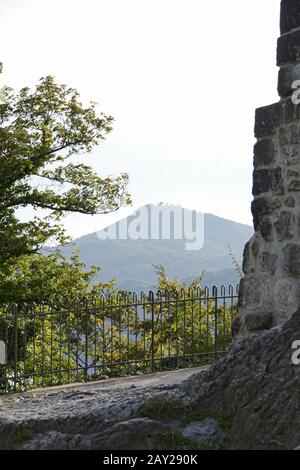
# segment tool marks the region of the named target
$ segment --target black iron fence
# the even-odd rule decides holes
[[[5,353],[0,366],[0,393],[16,392],[32,388],[101,379],[105,377],[144,374],[154,371],[196,366],[213,362],[224,354],[232,340],[232,324],[237,312],[237,303],[238,287],[230,286],[226,289],[223,285],[220,289],[183,289],[179,292],[161,292],[138,295],[134,293],[120,293],[96,299],[74,300],[67,305],[31,304],[0,306],[0,343]]]

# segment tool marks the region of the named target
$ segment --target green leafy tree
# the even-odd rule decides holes
[[[65,241],[64,231],[61,224],[61,219],[66,213],[75,212],[85,214],[103,214],[118,210],[121,206],[132,203],[127,191],[128,175],[124,173],[116,177],[100,177],[88,165],[71,161],[73,157],[91,152],[94,147],[101,143],[112,129],[113,117],[102,113],[97,114],[95,102],[85,108],[80,101],[79,94],[75,89],[56,84],[53,77],[48,76],[41,79],[34,91],[24,87],[18,94],[8,87],[2,91],[2,101],[0,107],[0,264],[26,254],[36,253],[50,239],[55,239],[61,243]],[[30,206],[34,209],[45,209],[45,217],[36,216],[28,222],[21,222],[17,215],[17,209]]]
[[[236,314],[236,304],[217,302],[202,289],[198,279],[187,287],[177,279],[169,280],[163,267],[157,265],[158,282],[157,291],[139,298],[128,292],[119,292],[113,282],[92,284],[97,268],[86,270],[75,252],[72,260],[68,261],[56,253],[47,258],[46,266],[42,266],[42,258],[35,255],[31,260],[25,259],[7,275],[2,294],[7,300],[7,305],[2,307],[1,338],[7,338],[9,363],[3,384],[13,388],[16,382],[18,389],[98,378],[103,375],[113,376],[148,372],[163,368],[185,367],[208,363],[217,359],[228,347],[231,342],[231,326]],[[21,304],[17,307],[12,305],[14,290],[20,288],[26,282],[27,300],[27,304]],[[44,288],[49,299],[45,299]]]
[[[39,254],[29,255],[25,255],[18,258],[15,263],[8,263],[1,268],[0,275],[0,305],[27,304],[33,303],[56,306],[67,305],[77,299],[81,300],[95,298],[111,293],[114,289],[116,281],[113,279],[108,282],[95,282],[95,278],[99,273],[101,267],[95,266],[88,268],[86,264],[81,261],[77,250],[74,250],[73,254],[70,259],[66,259],[59,251],[55,251],[48,256]]]
[[[155,267],[158,277],[158,283],[156,287],[156,293],[152,296],[147,298],[147,304],[148,322],[140,323],[141,342],[148,344],[148,354],[155,358],[154,368],[187,366],[210,362],[217,358],[219,353],[227,349],[232,339],[231,326],[237,312],[236,305],[226,304],[225,300],[222,306],[211,297],[201,286],[203,274],[189,285],[185,285],[177,278],[169,281],[164,267],[159,265]]]
[[[104,364],[117,361],[118,356],[126,357],[128,344],[127,325],[133,323],[133,311],[128,305],[124,310],[120,302],[114,279],[108,282],[96,282],[95,278],[99,273],[100,268],[95,266],[89,268],[81,261],[76,250],[69,261],[58,252],[47,255],[23,255],[13,264],[8,262],[0,274],[0,338],[6,342],[8,363],[6,368],[0,371],[0,391],[2,378],[2,387],[20,390],[31,387],[79,380],[103,374],[108,369]]]

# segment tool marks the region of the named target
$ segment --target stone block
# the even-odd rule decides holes
[[[202,445],[212,449],[221,449],[226,437],[224,431],[220,427],[216,419],[212,418],[206,418],[205,420],[192,422],[185,427],[182,434],[185,437],[192,439]]]
[[[269,273],[270,275],[274,275],[277,265],[278,256],[274,253],[266,252],[264,252],[260,254],[259,258],[261,271],[264,273]]]
[[[285,246],[283,251],[284,255],[285,269],[289,274],[299,276],[300,274],[300,244],[298,243],[290,243]]]
[[[276,133],[278,127],[282,122],[282,107],[280,103],[276,103],[271,105],[259,108],[256,110],[255,119],[255,136],[258,138],[268,136]]]
[[[256,138],[260,139],[261,138],[273,136],[281,126],[285,126],[293,123],[294,124],[300,120],[300,105],[295,105],[290,98],[286,98],[277,103],[264,107],[256,109],[255,120],[255,134]],[[287,143],[291,142],[288,138]]]
[[[260,243],[258,239],[257,235],[255,235],[251,244],[251,250],[255,258],[259,254],[260,248]]]
[[[288,207],[293,208],[295,207],[296,202],[293,196],[289,196],[285,201],[285,205]]]
[[[261,280],[257,277],[253,275],[249,275],[241,279],[239,291],[239,307],[252,306],[256,306],[260,305],[262,296],[262,285]]]
[[[274,236],[273,231],[274,233],[272,220],[268,217],[262,220],[259,225],[259,230],[262,236],[265,241],[271,242],[274,240]]]
[[[275,147],[273,139],[269,138],[270,139],[264,139],[257,142],[254,147],[254,167],[257,168],[263,166],[268,166],[274,164],[274,163],[276,156],[276,147]]]
[[[285,145],[292,144],[299,145],[300,143],[300,126],[298,122],[297,123],[293,123],[283,127],[280,127],[278,135],[279,137],[279,142],[280,146],[284,147]]]
[[[258,230],[259,226],[262,221],[264,216],[273,214],[275,210],[279,209],[281,207],[281,203],[278,198],[266,197],[261,197],[254,199],[251,204],[251,208],[253,217],[253,222],[255,230]]]
[[[294,279],[279,279],[274,287],[274,296],[276,299],[276,307],[286,312],[291,305],[293,307],[299,303],[300,294],[298,281]]]
[[[247,242],[245,245],[243,253],[243,264],[242,268],[244,273],[247,274],[251,272],[253,272],[253,267],[251,266],[250,259],[250,242]]]
[[[300,176],[299,172],[293,169],[294,170],[288,169],[286,175],[288,179],[293,178],[299,178]]]
[[[289,34],[282,36],[278,39],[277,48],[277,65],[280,66],[287,64],[296,62],[300,60],[300,31],[296,31]]]
[[[246,315],[245,319],[246,327],[247,327],[249,331],[253,331],[264,330],[271,328],[272,325],[273,315],[271,312],[258,312],[256,313],[250,313]]]
[[[295,222],[295,218],[293,214],[292,214],[288,211],[282,211],[278,219],[274,222],[274,226],[276,230],[278,238],[279,241],[283,241],[288,239],[292,239],[294,234],[293,227]]]
[[[273,194],[280,195],[284,193],[283,181],[282,176],[282,171],[280,167],[273,169],[268,169],[254,170],[253,175],[253,195],[256,196],[260,194],[265,193],[272,192]]]
[[[300,64],[290,64],[280,68],[278,75],[278,92],[279,96],[283,98],[291,96],[295,91],[292,87],[293,82],[300,79]]]
[[[288,187],[288,191],[291,192],[299,192],[300,190],[300,180],[295,180],[291,181]]]
[[[300,27],[300,15],[299,0],[284,0],[281,2],[280,25],[281,34],[287,33],[293,29]]]

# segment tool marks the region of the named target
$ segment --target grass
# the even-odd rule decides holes
[[[139,415],[142,417],[146,417],[154,420],[165,421],[169,421],[183,414],[186,410],[186,405],[180,400],[170,397],[167,395],[162,395],[155,397],[144,404],[139,410]]]
[[[21,426],[17,428],[14,433],[14,443],[17,444],[21,444],[32,439],[33,434],[32,433],[26,426]]]
[[[230,433],[233,423],[233,417],[224,413],[215,412],[198,407],[190,407],[180,400],[169,396],[165,394],[155,397],[144,404],[139,411],[140,416],[163,422],[169,422],[177,418],[180,422],[179,427],[185,426],[194,421],[200,422],[208,418],[215,419],[220,427],[224,432],[226,437],[222,446],[223,449],[227,449],[230,442]],[[174,431],[170,430],[162,431],[154,431],[146,428],[146,430],[136,434],[136,439],[143,437],[152,439],[159,450],[189,450],[206,450],[210,448],[203,445],[192,439],[184,437],[180,431]]]
[[[195,408],[189,410],[183,418],[183,424],[188,424],[194,421],[202,421],[207,418],[212,418],[216,420],[221,428],[226,432],[230,431],[232,427],[233,422],[233,418],[230,416],[222,413],[218,413],[214,412],[204,409],[199,408]]]

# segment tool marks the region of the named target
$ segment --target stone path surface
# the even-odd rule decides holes
[[[207,368],[203,367],[175,371],[161,372],[145,376],[113,379],[85,384],[79,384],[35,390],[10,396],[0,397],[0,448],[8,448],[13,436],[14,440],[17,429],[35,434],[53,431],[64,433],[72,433],[76,430],[81,433],[99,433],[111,425],[131,418],[145,401],[163,392],[174,392],[179,385],[194,374]]]

